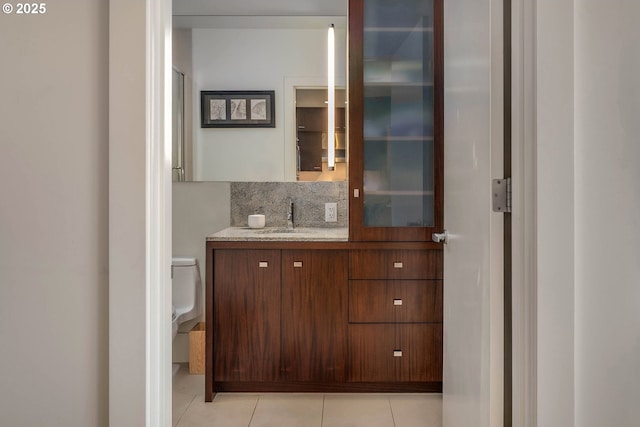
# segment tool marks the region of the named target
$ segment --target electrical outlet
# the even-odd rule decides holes
[[[325,203],[325,222],[337,222],[337,203]]]

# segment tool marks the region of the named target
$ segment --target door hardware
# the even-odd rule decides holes
[[[441,233],[432,233],[432,240],[436,243],[442,243],[447,244],[448,242],[449,234],[447,230],[446,229]]]

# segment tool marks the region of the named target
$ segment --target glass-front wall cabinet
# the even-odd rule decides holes
[[[350,109],[351,175],[352,240],[430,240],[431,232],[441,227],[442,219],[442,97],[441,0],[350,0]]]

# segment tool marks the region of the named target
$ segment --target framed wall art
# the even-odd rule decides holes
[[[201,91],[201,128],[224,128],[275,127],[275,91]]]

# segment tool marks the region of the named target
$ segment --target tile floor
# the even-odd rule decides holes
[[[204,375],[189,375],[185,364],[176,375],[173,382],[173,427],[180,427],[433,427],[441,427],[441,394],[369,394],[275,393],[218,393],[212,403],[204,403]]]

